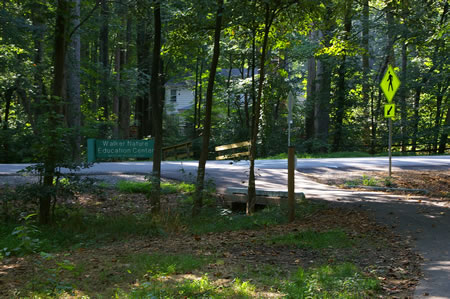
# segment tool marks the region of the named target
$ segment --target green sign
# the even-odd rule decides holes
[[[116,158],[149,158],[153,157],[154,144],[154,140],[125,140],[103,139],[88,139],[88,162],[94,162],[99,159]]]
[[[394,70],[391,65],[389,65],[387,70],[381,82],[380,81],[380,86],[384,93],[388,101],[388,103],[391,103],[392,99],[393,98],[401,83],[394,71]]]
[[[384,107],[384,114],[385,118],[391,118],[395,117],[395,104],[385,104]]]

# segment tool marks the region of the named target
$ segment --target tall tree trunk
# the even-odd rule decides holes
[[[414,109],[413,123],[412,144],[412,152],[416,153],[417,145],[418,133],[420,117],[419,115],[420,101],[422,86],[418,86],[415,90],[414,101],[413,109]]]
[[[2,124],[1,129],[7,134],[9,118],[11,105],[13,93],[15,89],[16,88],[12,87],[5,91],[4,99],[6,100],[4,112],[3,125],[2,123],[2,119],[0,114],[0,124]],[[1,148],[0,149],[0,154],[2,150],[3,152],[3,161],[1,162],[9,162],[9,142],[8,138],[4,138],[0,144]],[[6,136],[8,135],[3,135]]]
[[[407,59],[408,59],[406,39],[402,45],[402,71],[401,76],[403,84],[400,87],[400,103],[401,125],[401,136],[402,140],[401,143],[402,145],[401,150],[405,155],[407,150],[406,145],[408,144],[407,123],[407,109],[406,102],[408,90],[407,87],[408,86],[407,81]]]
[[[315,57],[310,57],[308,60],[307,90],[307,95],[305,105],[305,139],[309,139],[313,138],[314,134],[314,105],[316,94],[316,61]]]
[[[99,38],[100,40],[100,57],[102,80],[100,86],[99,106],[103,109],[102,117],[102,121],[105,122],[101,128],[100,135],[105,138],[107,134],[108,127],[106,123],[109,117],[109,102],[108,98],[109,94],[108,90],[109,68],[109,7],[108,0],[102,0],[101,11],[101,19],[102,19]]]
[[[260,66],[258,87],[258,91],[255,103],[254,104],[251,135],[250,154],[250,166],[248,188],[248,196],[246,206],[246,214],[250,215],[254,213],[256,198],[255,173],[255,162],[257,151],[257,140],[259,128],[259,122],[261,106],[262,93],[264,85],[265,75],[265,65],[268,42],[270,29],[275,16],[275,12],[271,12],[269,4],[266,4],[265,20],[264,25],[264,34],[260,62]]]
[[[232,73],[233,65],[232,53],[230,53],[229,62],[229,67],[226,85],[227,93],[227,117],[229,120],[231,112],[230,110],[231,108],[231,92],[230,90]]]
[[[442,115],[441,116],[442,105],[444,94],[446,91],[448,87],[446,85],[442,90],[442,85],[440,82],[438,85],[438,90],[439,92],[436,98],[436,107],[435,122],[433,146],[433,152],[436,153],[438,152],[438,142],[441,125]]]
[[[319,59],[317,62],[317,76],[316,91],[317,97],[315,102],[315,106],[314,117],[315,138],[321,141],[323,145],[320,150],[324,152],[328,149],[324,146],[328,143],[329,117],[330,94],[331,90],[331,67],[328,62],[324,59]]]
[[[198,98],[199,70],[199,57],[197,57],[196,61],[195,80],[194,99],[194,112],[193,129],[192,138],[196,138],[197,136],[197,124],[198,112],[197,108],[198,102]]]
[[[120,124],[119,115],[119,99],[121,75],[121,67],[120,50],[121,52],[120,45],[120,41],[116,47],[114,55],[114,71],[116,75],[115,76],[115,84],[113,100],[112,107],[112,112],[117,118],[116,122],[114,123],[112,131],[113,137],[113,138],[118,139],[119,137],[119,122]]]
[[[194,199],[193,214],[194,216],[199,214],[203,203],[203,195],[205,171],[206,162],[208,155],[209,141],[210,137],[212,102],[215,77],[220,54],[220,39],[224,6],[224,0],[217,0],[218,10],[217,8],[214,39],[213,55],[211,63],[206,96],[206,102],[204,123],[203,132],[202,148],[199,161],[197,176],[197,184]]]
[[[245,91],[244,96],[244,109],[245,119],[245,123],[247,130],[250,128],[249,106],[248,92],[249,91]],[[245,78],[245,73],[244,75],[245,69],[245,56],[243,56],[242,63],[242,75],[241,77],[243,81]],[[248,67],[247,72],[246,78],[249,78],[250,76],[250,67]]]
[[[53,95],[51,99],[52,109],[49,113],[48,125],[50,129],[49,137],[50,141],[44,160],[44,178],[43,183],[48,188],[52,188],[55,171],[56,161],[58,154],[58,148],[60,141],[55,129],[62,125],[59,120],[57,114],[62,112],[60,106],[60,101],[64,100],[65,74],[64,70],[65,66],[67,26],[69,17],[70,7],[68,0],[58,0],[57,4],[56,15],[55,35],[54,54]],[[47,224],[51,221],[50,216],[51,195],[47,194],[40,197],[39,220],[41,224]]]
[[[339,151],[341,148],[343,125],[344,117],[347,104],[346,101],[346,54],[344,49],[344,53],[342,57],[341,64],[339,67],[338,74],[339,77],[337,87],[336,109],[335,128],[334,136],[333,141],[333,151]],[[352,6],[353,0],[346,0],[346,5],[344,21],[344,27],[345,33],[343,40],[345,44],[350,38],[352,23]]]
[[[203,78],[202,78],[204,67],[204,62],[202,58],[201,60],[200,71],[199,78],[199,82],[198,101],[197,123],[196,128],[200,130],[202,118],[202,112],[203,92]]]
[[[67,98],[67,113],[66,115],[68,127],[72,129],[72,136],[70,141],[72,149],[72,161],[79,161],[81,153],[81,137],[80,133],[81,121],[81,107],[80,84],[80,70],[81,50],[79,30],[76,30],[72,36],[67,53],[66,65],[67,75],[67,82],[66,86]],[[71,21],[73,29],[74,28],[80,25],[80,0],[71,0]]]
[[[444,154],[446,150],[448,145],[447,143],[448,139],[448,135],[450,131],[450,106],[447,110],[446,116],[444,124],[444,129],[441,136],[440,140],[439,151],[440,154]]]
[[[127,94],[122,93],[123,89],[121,87],[121,92],[119,96],[119,134],[120,138],[125,139],[129,139],[130,115],[130,99]],[[124,75],[123,74],[124,68],[128,63],[128,58],[130,54],[131,34],[132,19],[130,14],[127,10],[125,17],[124,15],[123,23],[126,27],[125,36],[125,46],[121,47],[120,54],[120,68],[121,76],[120,78],[122,83]]]
[[[155,0],[154,3],[154,39],[152,63],[152,67],[150,87],[150,91],[152,106],[152,119],[154,143],[153,165],[152,174],[151,206],[151,211],[154,215],[160,212],[160,186],[161,170],[162,148],[162,126],[163,116],[162,116],[164,100],[161,95],[161,34],[162,30],[161,25],[161,1]]]
[[[137,37],[136,44],[137,52],[138,82],[138,90],[141,94],[137,95],[135,106],[135,113],[138,126],[138,139],[141,139],[145,136],[151,135],[152,127],[149,116],[151,111],[149,100],[150,95],[149,94],[150,88],[149,84],[151,80],[147,79],[150,77],[150,42],[151,38],[148,21],[146,17],[139,17],[138,19],[136,31],[137,31]]]
[[[45,23],[44,6],[38,2],[33,4],[32,8],[31,15],[32,24],[34,28],[34,34],[33,38],[34,46],[35,50],[34,61],[33,61],[36,66],[36,71],[34,75],[34,84],[36,87],[36,91],[35,102],[36,106],[33,110],[34,114],[30,114],[30,122],[35,129],[36,125],[36,121],[40,115],[44,112],[40,104],[41,103],[41,99],[47,95],[47,93],[43,78],[44,70],[43,62],[44,62]],[[39,134],[36,130],[35,134]]]
[[[123,92],[122,83],[124,80],[124,69],[128,62],[128,57],[130,49],[131,37],[131,18],[127,10],[122,18],[122,25],[127,29],[123,31],[123,35],[122,39],[125,43],[120,48],[119,54],[120,62],[119,72],[120,74],[119,81],[120,93],[119,91],[118,106],[119,110],[118,119],[119,134],[120,138],[124,139],[128,139],[129,135],[130,121],[130,102],[129,98],[126,93]]]
[[[363,12],[362,27],[363,25],[362,34],[362,47],[364,50],[362,57],[362,99],[363,103],[371,103],[370,107],[373,107],[372,96],[369,101],[369,94],[370,90],[369,85],[369,59],[370,55],[369,40],[369,0],[363,0]],[[372,117],[372,113],[373,109],[369,111],[366,110],[366,115]],[[370,142],[371,146],[370,151],[373,155],[374,150],[372,146],[372,142]],[[371,129],[373,124],[371,123]]]

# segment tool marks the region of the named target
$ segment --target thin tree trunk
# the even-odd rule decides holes
[[[400,97],[400,104],[401,124],[401,128],[402,148],[401,146],[402,153],[406,154],[407,149],[406,146],[408,144],[407,131],[406,133],[407,127],[407,110],[406,101],[408,89],[407,88],[407,45],[406,40],[402,45],[402,71],[401,76],[403,84],[400,86],[401,90]]]
[[[72,36],[67,54],[66,64],[67,76],[67,82],[66,86],[67,96],[67,121],[68,127],[72,129],[72,136],[70,141],[72,149],[72,161],[79,161],[81,153],[81,135],[80,135],[81,119],[80,70],[81,53],[80,36],[79,30],[76,30]],[[72,9],[71,10],[72,27],[74,28],[80,25],[80,0],[71,0]]]
[[[67,0],[58,0],[57,4],[55,33],[54,56],[53,92],[52,103],[52,110],[49,114],[48,124],[51,129],[50,138],[50,142],[44,161],[44,185],[48,188],[52,187],[55,172],[56,160],[58,156],[58,152],[57,148],[60,142],[55,129],[61,125],[56,114],[62,112],[60,106],[60,100],[64,100],[65,95],[64,88],[65,77],[64,70],[65,66],[67,25],[69,17],[69,9],[70,5]],[[52,196],[48,194],[40,197],[39,218],[39,222],[42,224],[49,224],[51,220],[50,214],[51,202]]]
[[[316,89],[315,91],[316,81],[316,60],[313,56],[308,59],[308,64],[307,87],[307,94],[305,106],[305,135],[306,139],[311,139],[314,135],[314,108],[315,96]]]
[[[120,51],[120,47],[121,46],[117,45],[115,50],[114,67],[114,72],[116,73],[115,78],[115,89],[113,98],[112,111],[112,112],[117,118],[116,122],[114,123],[113,130],[113,138],[118,139],[119,137],[119,127],[120,123],[119,116],[119,99],[121,75],[120,71],[121,67]]]
[[[154,39],[152,63],[152,72],[150,86],[150,90],[152,106],[152,121],[153,127],[154,147],[153,162],[152,179],[151,202],[151,211],[154,215],[160,212],[160,187],[162,148],[162,125],[163,99],[161,96],[161,76],[160,72],[161,64],[161,34],[162,30],[161,25],[161,2],[156,0],[154,3]]]
[[[343,124],[346,107],[347,106],[346,99],[346,56],[345,49],[343,54],[341,64],[339,67],[338,73],[339,77],[337,87],[336,111],[335,126],[335,130],[333,142],[333,151],[339,151],[341,147],[343,131]],[[348,41],[351,33],[352,21],[352,0],[346,0],[346,11],[344,19],[344,25],[345,35],[343,39],[344,43]]]
[[[150,67],[151,63],[150,58],[150,42],[152,38],[150,33],[148,18],[139,15],[136,28],[137,34],[136,44],[137,52],[138,82],[138,91],[141,93],[136,97],[135,110],[135,115],[138,127],[138,139],[141,139],[145,136],[150,135],[153,130],[149,115],[150,115],[151,109],[149,99],[150,85],[149,87]],[[143,4],[141,10],[145,9]],[[140,0],[138,3],[141,4]]]
[[[414,111],[413,122],[412,146],[412,152],[416,153],[417,146],[418,132],[420,116],[419,117],[420,100],[422,87],[418,86],[415,90],[414,103],[413,107]]]
[[[15,89],[14,87],[10,87],[5,93],[5,100],[6,100],[4,112],[4,117],[3,121],[2,128],[5,132],[5,134],[8,129],[8,125],[10,112],[12,97],[13,93]],[[9,158],[9,147],[8,138],[4,138],[2,141],[2,144],[0,144],[3,148],[3,152],[4,152],[3,156],[4,162],[10,162],[8,156]],[[1,114],[0,116],[0,124],[2,123]]]
[[[447,142],[448,138],[448,134],[450,130],[450,108],[448,108],[447,111],[445,120],[444,125],[444,129],[441,136],[439,148],[439,152],[440,154],[444,154],[448,145]]]
[[[369,85],[369,59],[370,55],[369,42],[369,0],[363,0],[363,14],[362,27],[363,25],[362,34],[362,46],[364,50],[362,57],[362,99],[363,103],[371,103],[371,108],[373,105],[372,96],[369,101],[369,94],[370,90]],[[372,120],[372,116],[373,108],[368,111],[366,109],[366,115],[370,115]],[[371,147],[370,152],[373,153],[372,143],[370,141]],[[371,129],[373,125],[371,121]],[[368,133],[368,138],[370,135]]]
[[[202,114],[202,110],[203,94],[203,81],[202,76],[204,68],[204,62],[202,58],[200,67],[199,84],[198,102],[197,123],[197,129],[200,129],[202,118],[201,119]]]
[[[119,97],[119,134],[120,138],[125,139],[129,139],[130,115],[130,100],[127,94],[123,92],[123,88],[121,87]],[[125,42],[125,46],[121,47],[120,54],[120,66],[119,70],[121,74],[120,79],[120,84],[124,81],[123,72],[125,67],[128,63],[128,58],[130,54],[131,32],[132,20],[130,15],[128,11],[127,14],[124,18],[124,23],[126,23]]]
[[[438,151],[438,142],[441,125],[441,121],[442,117],[441,114],[441,110],[444,92],[448,89],[447,88],[446,86],[442,91],[441,89],[442,84],[438,82],[438,90],[439,92],[436,98],[436,109],[434,129],[433,151],[435,153],[439,152]]]
[[[35,49],[34,62],[36,66],[36,71],[34,75],[34,85],[37,87],[36,90],[35,102],[36,106],[33,110],[34,113],[29,115],[32,116],[30,123],[34,125],[39,117],[43,112],[43,110],[40,104],[43,97],[47,95],[46,87],[45,86],[43,76],[44,70],[43,62],[44,58],[45,24],[46,20],[43,12],[44,8],[42,4],[36,2],[33,6],[31,13],[32,24],[34,28],[34,33],[33,40]],[[39,134],[36,130],[35,134]]]
[[[199,214],[203,203],[203,195],[205,171],[206,162],[208,155],[209,142],[210,136],[212,103],[214,83],[220,52],[220,39],[224,6],[224,0],[217,0],[218,10],[217,10],[215,27],[213,56],[212,58],[207,90],[206,97],[206,107],[203,132],[202,148],[200,156],[198,168],[196,189],[194,199],[193,214],[194,216]]]
[[[99,39],[100,39],[100,57],[102,80],[100,86],[99,106],[103,109],[102,117],[104,122],[109,119],[109,107],[108,98],[109,94],[108,90],[109,68],[109,27],[109,5],[107,0],[102,0],[101,9],[101,18],[102,20]],[[108,132],[107,131],[108,127],[106,123],[104,123],[101,128],[100,135],[105,138]]]
[[[257,141],[259,126],[259,122],[261,106],[262,92],[264,84],[265,76],[265,65],[268,42],[270,29],[275,16],[275,12],[271,13],[268,3],[266,7],[264,30],[264,34],[262,47],[262,51],[260,61],[259,81],[258,86],[258,92],[256,100],[254,104],[252,126],[251,134],[250,155],[250,166],[248,188],[248,196],[246,206],[246,215],[253,215],[256,201],[255,170],[255,162],[257,151]]]
[[[230,63],[228,73],[226,86],[227,90],[227,115],[228,119],[230,118],[230,114],[231,114],[230,110],[231,102],[231,94],[230,90],[231,82],[232,70],[233,64],[232,55],[230,52]]]
[[[325,146],[328,142],[329,118],[330,91],[331,89],[331,70],[329,64],[324,60],[319,59],[317,62],[317,78],[316,91],[317,97],[315,102],[314,121],[315,134],[315,138],[322,141],[323,146],[321,147],[321,151],[325,152],[327,150]]]
[[[198,102],[198,93],[199,73],[199,59],[197,56],[196,63],[195,80],[194,99],[194,112],[193,129],[193,133],[192,138],[196,138],[197,136],[197,124],[198,112],[197,108]]]

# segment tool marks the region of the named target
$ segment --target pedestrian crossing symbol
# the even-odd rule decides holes
[[[395,116],[395,104],[387,104],[385,105],[384,106],[384,114],[385,118],[394,118]]]
[[[394,71],[394,70],[391,65],[389,65],[387,70],[381,82],[380,81],[380,86],[384,93],[389,103],[391,103],[392,99],[393,98],[401,83]]]

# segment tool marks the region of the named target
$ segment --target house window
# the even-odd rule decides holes
[[[170,94],[170,101],[172,102],[176,102],[177,98],[177,90],[175,89],[171,89]]]

